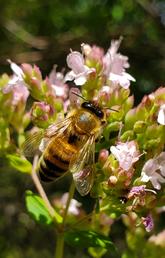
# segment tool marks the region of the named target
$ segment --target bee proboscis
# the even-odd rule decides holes
[[[37,170],[42,181],[50,182],[63,175],[68,169],[73,175],[75,185],[79,193],[83,196],[89,193],[93,184],[94,174],[95,150],[95,141],[101,134],[103,126],[105,123],[105,112],[99,107],[92,102],[88,101],[84,101],[80,107],[76,108],[69,112],[67,117],[62,121],[51,125],[44,131],[39,131],[26,140],[24,144],[24,150],[25,156],[32,156],[38,147],[39,149],[43,151],[38,163],[38,167]]]

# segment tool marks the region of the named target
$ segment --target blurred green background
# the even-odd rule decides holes
[[[59,70],[66,66],[66,56],[69,52],[71,48],[79,51],[81,42],[92,44],[96,44],[107,50],[110,45],[111,39],[118,39],[121,34],[124,38],[119,51],[124,55],[127,55],[131,66],[129,72],[132,76],[136,78],[136,83],[132,84],[131,89],[135,95],[136,104],[141,100],[142,96],[151,92],[159,86],[163,86],[165,79],[165,1],[131,0],[124,1],[120,0],[65,0],[61,1],[53,0],[0,0],[0,73],[6,72],[11,73],[9,66],[6,60],[9,58],[19,64],[25,62],[37,64],[42,70],[44,75],[48,74],[52,68],[53,64],[57,64]],[[24,175],[12,170],[6,169],[4,160],[1,160],[0,171],[1,175],[0,184],[0,258],[24,258],[53,257],[55,243],[53,230],[36,224],[26,213],[26,209],[24,206],[24,195],[25,189],[34,189],[31,179]],[[121,233],[121,224],[117,228],[112,230],[113,234],[113,239],[120,247],[120,253],[125,248],[124,237]],[[68,182],[57,185],[53,185],[48,188],[49,195],[53,197],[56,187],[62,191],[67,191]],[[77,250],[69,249],[68,254],[64,257],[88,257],[87,254],[82,256],[81,250]]]

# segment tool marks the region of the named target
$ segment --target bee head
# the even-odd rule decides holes
[[[82,103],[81,106],[83,108],[88,110],[96,116],[101,120],[101,123],[102,125],[106,123],[106,118],[105,120],[106,115],[105,110],[106,108],[103,109],[98,105],[94,102],[86,100],[84,97],[75,92],[73,92],[71,93],[83,99],[84,100],[86,101]],[[118,112],[118,111],[114,109],[108,108],[108,109]]]
[[[87,101],[85,102],[83,102],[81,106],[83,108],[88,110],[92,113],[96,115],[99,119],[103,119],[104,117],[104,113],[100,107],[99,106],[95,106],[97,105],[91,102]]]

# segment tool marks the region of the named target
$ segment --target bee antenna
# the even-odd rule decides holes
[[[117,110],[112,108],[106,107],[104,107],[104,109],[108,109],[116,112],[120,112]]]
[[[71,93],[81,98],[86,101],[87,101],[83,96],[78,94],[79,93],[73,92]]]

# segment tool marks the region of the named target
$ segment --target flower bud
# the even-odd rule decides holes
[[[41,81],[42,79],[42,75],[40,70],[38,66],[34,65],[33,72],[33,76],[37,78],[37,79]]]
[[[42,80],[42,76],[39,68],[38,68],[35,64],[33,68],[31,65],[27,64],[22,64],[22,68],[24,75],[24,81],[26,82],[27,86],[29,89],[33,98],[40,101],[44,99],[44,93],[41,86]]]
[[[37,100],[41,100],[40,101],[44,99],[44,95],[42,91],[41,84],[41,80],[40,82],[37,78],[33,77],[29,80],[29,84],[28,84],[32,97]]]
[[[108,184],[110,187],[114,187],[116,184],[118,180],[116,176],[110,176],[108,180]]]
[[[103,150],[100,150],[99,157],[98,159],[101,164],[104,164],[106,161],[109,155],[109,151],[105,149],[101,149]]]
[[[31,65],[26,63],[23,63],[21,66],[22,70],[24,74],[25,81],[27,81],[32,77],[33,69]]]
[[[133,107],[134,101],[134,96],[132,95],[133,96],[129,96],[126,100],[124,104],[124,107],[126,111],[128,111]]]
[[[88,44],[82,43],[81,45],[82,53],[86,56],[88,56],[92,50],[92,47]]]
[[[146,123],[143,121],[137,121],[134,125],[133,129],[135,133],[143,133],[145,131],[146,127]]]
[[[163,126],[154,124],[152,125],[147,127],[146,131],[146,135],[148,139],[154,139],[161,136],[163,134],[164,134]]]
[[[136,115],[136,109],[135,108],[130,110],[129,110],[125,117],[125,128],[126,130],[131,129],[132,129],[134,125],[137,120]]]
[[[53,108],[49,105],[44,102],[34,102],[31,112],[32,122],[36,125],[40,127],[45,128],[49,126],[55,118],[56,113],[55,112]]]
[[[134,139],[134,132],[131,130],[127,130],[129,131],[126,131],[121,135],[120,140],[124,142],[128,140],[129,139],[130,140]]]

